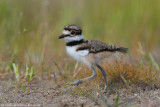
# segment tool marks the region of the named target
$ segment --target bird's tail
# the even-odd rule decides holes
[[[120,47],[116,49],[118,50],[117,51],[124,53],[128,53],[128,48]]]

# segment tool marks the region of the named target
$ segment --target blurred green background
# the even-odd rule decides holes
[[[25,63],[30,61],[35,62],[39,62],[39,59],[51,59],[51,58],[55,59],[59,58],[56,56],[61,56],[65,55],[65,42],[61,40],[58,40],[58,36],[62,33],[62,29],[69,24],[75,24],[81,26],[83,30],[83,34],[85,39],[89,39],[100,40],[110,44],[114,44],[130,48],[131,54],[134,56],[139,55],[137,50],[139,47],[138,43],[142,44],[143,47],[148,51],[154,51],[160,48],[160,0],[58,0],[0,0],[0,59],[0,63],[4,62],[8,63],[16,59],[19,62]]]

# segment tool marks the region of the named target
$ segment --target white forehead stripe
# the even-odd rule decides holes
[[[70,34],[70,32],[66,30],[63,30],[63,34]]]

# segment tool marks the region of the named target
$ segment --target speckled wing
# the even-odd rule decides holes
[[[113,46],[115,45],[110,45],[103,43],[99,41],[93,40],[88,40],[84,41],[79,47],[77,47],[76,51],[83,50],[87,50],[85,49],[89,50],[90,53],[96,53],[105,51],[114,52],[119,51],[120,52],[127,53],[128,52],[128,48],[119,47]]]

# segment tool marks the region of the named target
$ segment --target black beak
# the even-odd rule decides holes
[[[63,34],[59,36],[58,39],[60,39],[64,38],[64,34]]]

